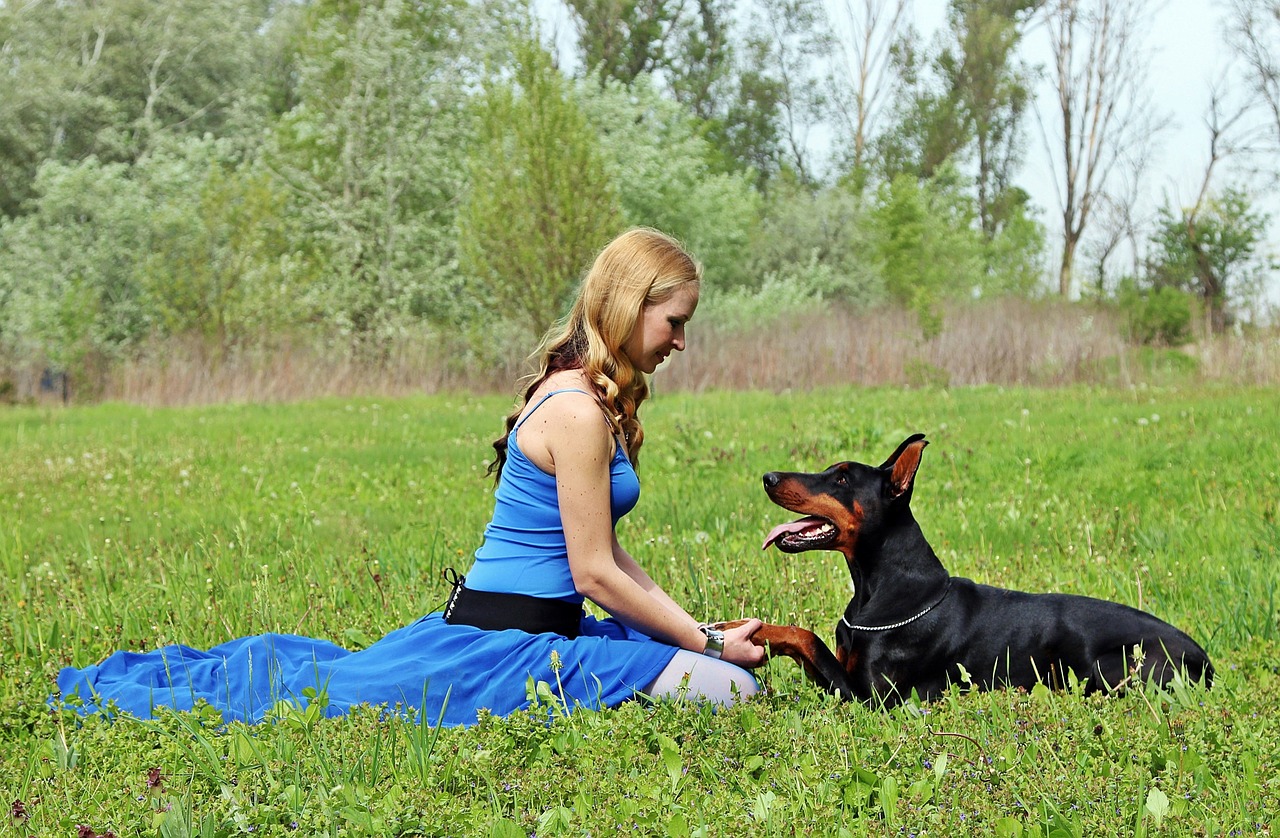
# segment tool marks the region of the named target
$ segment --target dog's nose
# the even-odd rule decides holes
[[[774,472],[770,472],[763,475],[763,483],[766,488],[772,488],[777,486],[780,481],[780,477],[778,473]]]

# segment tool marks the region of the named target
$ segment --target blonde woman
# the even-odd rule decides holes
[[[760,665],[764,652],[750,641],[758,619],[722,633],[705,626],[668,596],[618,542],[614,525],[637,503],[640,487],[635,467],[644,436],[637,410],[648,395],[648,377],[671,353],[685,348],[685,327],[697,308],[702,267],[673,238],[640,227],[623,233],[601,251],[582,283],[569,316],[544,339],[536,355],[538,364],[495,447],[495,511],[470,569],[455,581],[447,606],[355,653],[316,639],[274,634],[238,639],[204,653],[176,645],[145,654],[116,653],[96,667],[63,670],[57,681],[64,697],[77,691],[90,712],[105,698],[135,715],[148,716],[155,704],[188,708],[201,697],[223,710],[224,717],[257,722],[278,698],[300,698],[307,687],[325,690],[330,716],[361,703],[399,705],[420,710],[424,721],[449,725],[474,724],[480,709],[502,716],[529,706],[528,682],[546,681],[570,706],[611,707],[643,693],[655,698],[690,697],[728,705],[757,691],[756,681],[744,668]],[[584,598],[612,615],[602,621],[583,613]]]

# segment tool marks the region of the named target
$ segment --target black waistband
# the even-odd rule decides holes
[[[444,574],[454,587],[444,612],[444,621],[449,624],[464,624],[487,630],[517,629],[533,634],[550,632],[572,639],[579,636],[583,610],[581,605],[561,600],[518,594],[481,591],[465,588],[465,579],[450,568]]]

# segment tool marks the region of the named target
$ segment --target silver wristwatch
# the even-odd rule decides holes
[[[714,628],[707,624],[702,624],[698,628],[706,638],[706,645],[702,653],[703,654],[714,659],[720,659],[722,655],[724,647],[724,632]]]

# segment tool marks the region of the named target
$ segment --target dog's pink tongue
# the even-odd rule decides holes
[[[762,550],[766,549],[784,535],[791,533],[798,533],[813,526],[823,524],[825,519],[815,516],[811,516],[791,522],[778,525],[770,531],[762,546]]]

